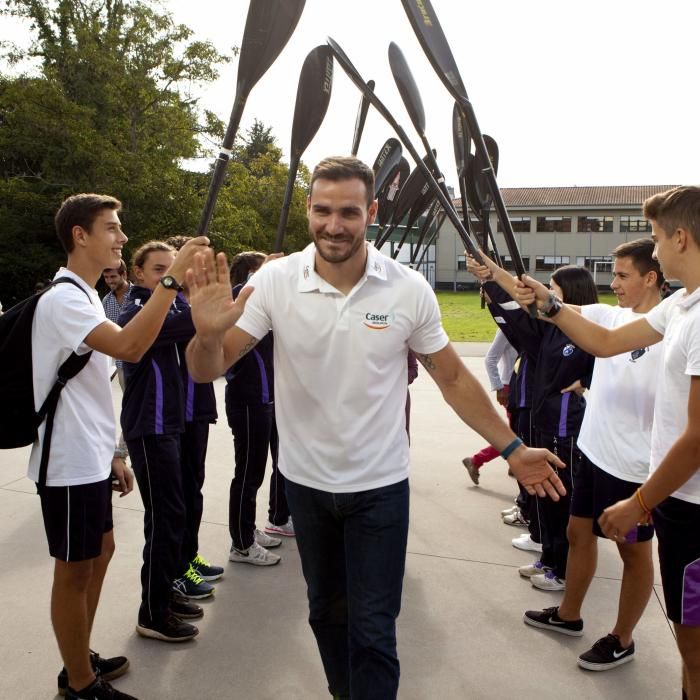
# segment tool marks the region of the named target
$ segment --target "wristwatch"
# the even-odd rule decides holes
[[[548,299],[545,304],[540,310],[541,315],[547,318],[552,318],[562,309],[562,304],[560,300],[551,292]]]
[[[160,284],[166,289],[178,292],[183,290],[182,287],[172,275],[164,275],[160,280]]]

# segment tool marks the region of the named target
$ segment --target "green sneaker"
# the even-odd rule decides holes
[[[200,599],[207,598],[213,595],[215,590],[214,586],[204,580],[190,564],[184,575],[173,582],[172,590],[177,593],[189,599]]]
[[[225,568],[212,565],[202,557],[200,553],[197,553],[196,557],[192,560],[191,565],[203,580],[208,582],[220,580],[223,576]]]

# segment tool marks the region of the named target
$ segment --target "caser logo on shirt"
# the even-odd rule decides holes
[[[377,313],[367,312],[364,317],[363,322],[366,327],[373,330],[384,330],[390,326],[394,319],[394,315],[392,312],[384,313]]]

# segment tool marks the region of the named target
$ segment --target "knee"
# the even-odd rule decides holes
[[[65,562],[57,560],[54,575],[54,587],[61,589],[69,589],[73,591],[86,591],[90,584],[93,574],[93,566],[94,560],[90,560],[77,562]]]
[[[346,625],[348,621],[348,612],[347,597],[339,593],[328,596],[320,596],[310,599],[309,604],[309,623],[313,625],[315,623],[321,622],[326,625]]]
[[[700,677],[700,646],[697,642],[697,638],[691,639],[686,639],[684,635],[679,634],[677,638],[677,643],[684,665],[690,674],[697,678]]]
[[[570,521],[566,530],[567,539],[571,548],[588,549],[595,548],[597,544],[596,538],[590,527],[586,529],[579,524],[572,524]]]
[[[653,569],[650,541],[636,544],[618,544],[618,551],[625,567],[639,569]]]
[[[115,552],[115,542],[111,532],[103,538],[101,549],[100,557],[109,562],[113,556]]]

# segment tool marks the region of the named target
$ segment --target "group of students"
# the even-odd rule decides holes
[[[681,187],[652,197],[644,203],[644,214],[652,223],[653,237],[623,243],[615,249],[612,288],[619,305],[598,304],[592,276],[583,268],[568,265],[553,272],[548,288],[530,278],[519,281],[487,259],[469,261],[469,268],[482,282],[494,320],[519,355],[510,383],[509,408],[513,427],[527,444],[546,446],[561,456],[569,469],[557,470],[569,493],[557,503],[520,494],[515,507],[501,513],[508,524],[526,523],[530,532],[512,541],[516,548],[542,552],[537,560],[519,568],[519,573],[539,589],[564,592],[560,605],[524,612],[525,624],[571,636],[583,636],[582,605],[596,570],[598,538],[608,537],[616,543],[623,567],[617,617],[609,632],[578,657],[578,665],[593,672],[613,668],[632,660],[635,652],[633,632],[651,596],[654,576],[651,542],[656,529],[667,614],[674,623],[683,661],[683,697],[700,697],[700,623],[699,610],[700,525],[700,444],[695,403],[700,365],[699,291],[700,271],[700,187]],[[681,281],[686,289],[667,296],[664,275]],[[536,302],[544,319],[532,319],[524,307]],[[464,463],[473,479],[473,460]]]

